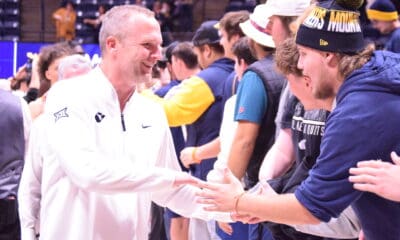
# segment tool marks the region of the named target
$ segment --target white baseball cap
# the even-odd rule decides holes
[[[311,0],[268,0],[265,4],[271,13],[272,15],[281,16],[299,16],[310,6],[311,2]]]
[[[248,20],[244,22],[239,24],[239,26],[245,35],[259,44],[268,47],[275,48],[275,45],[271,35],[267,33],[266,29],[269,22],[269,18],[272,16],[270,11],[265,4],[261,4],[256,6],[253,12],[250,16]]]

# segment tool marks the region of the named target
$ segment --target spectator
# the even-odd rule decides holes
[[[230,12],[225,14],[220,20],[218,24],[220,39],[220,44],[224,49],[224,56],[235,61],[237,58],[232,51],[232,46],[244,36],[244,34],[238,25],[249,18],[249,12],[245,11],[239,11],[237,12]],[[181,153],[181,158],[187,166],[196,163],[196,159],[207,159],[211,157],[216,157],[219,151],[219,141],[220,143],[219,136],[217,139],[213,139],[212,141],[201,146],[193,146],[185,148]],[[248,226],[241,223],[228,224],[218,223],[216,231],[219,236],[224,239],[228,239],[238,237],[243,238],[242,234],[248,230]],[[224,101],[229,98],[231,95],[236,93],[238,74],[233,71],[224,82]],[[225,141],[227,146],[232,142],[229,141]],[[224,152],[229,150],[231,148],[224,148]],[[229,237],[224,231],[230,233]],[[242,45],[240,49],[244,48]],[[243,59],[243,56],[239,57]],[[242,64],[243,67],[246,64]]]
[[[32,125],[28,150],[20,185],[18,196],[20,197],[19,204],[20,217],[21,225],[22,239],[37,239],[34,237],[40,234],[40,216],[40,202],[42,198],[41,194],[42,180],[42,174],[47,173],[47,165],[43,166],[45,153],[47,145],[46,139],[46,134],[47,122],[41,113],[35,120]],[[61,59],[58,69],[59,80],[61,80],[78,76],[88,72],[91,68],[90,61],[82,56],[77,54],[74,54]]]
[[[75,37],[75,31],[76,13],[74,9],[73,3],[70,1],[66,1],[65,3],[52,14],[52,18],[55,22],[56,32],[56,37],[57,41],[73,40]]]
[[[42,113],[46,97],[46,93],[50,88],[58,79],[58,68],[60,60],[64,57],[77,53],[77,50],[68,42],[64,41],[42,47],[40,50],[39,55],[37,66],[37,73],[36,72],[31,75],[37,74],[40,81],[39,98],[34,101],[30,102],[29,107],[31,111],[32,119],[35,119],[38,115]]]
[[[193,31],[193,5],[192,0],[176,0],[175,3],[175,8],[172,15],[173,22],[174,28],[174,32],[189,32]]]
[[[28,141],[30,126],[30,115],[25,101],[21,98],[16,96],[9,92],[4,90],[0,90],[0,125],[1,129],[0,134],[0,177],[1,181],[0,188],[0,239],[11,240],[17,240],[21,239],[21,234],[17,202],[18,200],[17,193],[25,159],[25,148]]]
[[[324,109],[324,101],[313,98],[310,79],[302,74],[302,72],[297,66],[299,55],[296,45],[293,38],[288,38],[280,44],[277,49],[275,58],[277,67],[287,78],[290,91],[299,101],[295,106],[295,110],[292,117],[292,139],[285,143],[293,145],[295,161],[289,168],[287,172],[271,179],[267,183],[263,180],[259,180],[261,185],[269,184],[273,190],[275,194],[292,193],[307,177],[310,171],[315,165],[316,160],[320,153],[320,144],[324,133],[326,120],[330,112]],[[310,240],[327,239],[331,240],[336,239],[344,239],[357,238],[360,230],[359,223],[352,208],[347,208],[338,218],[334,218],[328,223],[323,223],[316,225],[306,225],[294,226],[298,231],[287,225],[268,222],[264,224],[270,228],[275,240],[304,239]],[[277,161],[276,165],[282,164]]]
[[[7,86],[6,90],[11,90],[18,95],[22,96],[26,101],[28,103],[32,102],[38,97],[39,93],[40,82],[38,74],[37,66],[38,58],[39,58],[37,54],[32,54],[30,51],[27,55],[27,61],[24,65],[20,67],[15,75],[9,78],[9,86]]]
[[[163,46],[165,46],[169,45],[172,41],[173,40],[171,32],[172,30],[172,24],[171,9],[169,3],[160,1],[154,1],[152,9],[155,14],[156,18],[159,22],[161,29],[163,40]]]
[[[14,76],[13,76],[8,79],[10,83],[10,89],[17,95],[21,97],[25,96],[29,88],[29,85],[31,80],[31,76],[29,66],[25,65],[22,65],[18,70]]]
[[[201,145],[217,138],[222,118],[223,105],[225,102],[225,93],[223,87],[227,78],[233,70],[233,61],[224,57],[224,52],[223,48],[219,43],[220,38],[215,27],[216,21],[211,20],[203,23],[196,32],[192,40],[199,65],[204,70],[184,81],[169,98],[165,99],[158,98],[148,92],[143,93],[153,98],[162,104],[165,110],[170,126],[178,126],[186,124],[187,136],[186,147]],[[215,236],[215,227],[214,222],[207,222],[197,219],[191,219],[190,228],[193,229],[189,231],[193,238],[198,239],[209,239]],[[201,179],[205,180],[208,172],[211,170],[216,158],[199,159],[195,164],[190,165],[191,174]]]
[[[270,20],[265,16],[266,6],[263,4],[257,6],[248,20],[238,25],[248,38],[251,51],[253,55],[258,61],[249,66],[246,70],[238,86],[234,120],[238,122],[228,159],[228,166],[239,180],[244,178],[246,188],[252,188],[258,181],[259,168],[266,153],[273,143],[275,138],[275,126],[274,121],[277,112],[280,95],[284,81],[283,76],[275,71],[274,66],[273,53],[275,49],[275,45],[271,36],[266,30]],[[249,227],[249,239],[273,239],[268,230],[259,224],[256,224]]]
[[[288,194],[264,197],[245,194],[237,181],[233,184],[220,185],[209,183],[203,185],[212,192],[203,191],[202,195],[207,198],[201,202],[213,204],[206,209],[217,211],[235,211],[240,214],[248,214],[259,219],[287,224],[315,224],[336,217],[346,208],[351,205],[360,221],[366,239],[397,239],[400,234],[400,204],[378,197],[374,194],[357,191],[348,180],[350,168],[365,159],[381,159],[386,162],[390,161],[390,151],[399,151],[400,130],[397,126],[400,110],[396,107],[400,102],[400,75],[397,70],[400,66],[400,56],[391,52],[374,51],[369,47],[365,47],[357,10],[361,3],[360,1],[328,1],[320,2],[307,17],[299,28],[296,37],[300,56],[298,66],[310,80],[314,97],[336,105],[328,118],[321,145],[321,152],[314,167],[307,178],[296,190],[294,194]],[[335,18],[344,20],[339,25]],[[323,26],[319,24],[320,20],[324,22]],[[234,179],[229,177],[231,184]],[[373,137],[377,141],[370,141]]]
[[[174,95],[174,91],[176,91],[184,80],[189,78],[199,73],[201,69],[198,64],[197,57],[193,50],[193,45],[189,42],[174,42],[168,46],[165,52],[165,58],[167,67],[169,70],[173,79],[170,84],[156,91],[156,94],[167,99]],[[189,240],[189,219],[178,214],[167,208],[165,212],[166,226],[168,232],[171,240]],[[189,169],[184,167],[179,156],[179,154],[184,147],[185,143],[184,135],[182,129],[184,127],[170,127],[173,138],[177,157],[181,166],[182,170],[187,171]]]
[[[96,33],[94,37],[95,43],[99,44],[99,32],[104,15],[108,9],[106,5],[102,4],[100,5],[99,5],[97,13],[97,18],[93,19],[89,18],[85,18],[83,19],[83,23],[90,25],[94,28],[95,32]]]
[[[380,33],[384,35],[388,35],[387,41],[385,44],[384,49],[390,51],[397,53],[400,53],[400,23],[399,16],[394,4],[389,0],[376,0],[369,8],[367,11],[367,16],[372,21],[373,27],[377,29]]]
[[[67,56],[62,59],[59,64],[58,69],[58,81],[61,80],[70,78],[85,74],[91,70],[91,63],[89,59],[79,54],[72,54],[74,55]]]

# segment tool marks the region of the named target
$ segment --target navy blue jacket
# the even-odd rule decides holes
[[[348,180],[349,174],[349,168],[356,166],[357,162],[364,160],[379,159],[390,162],[390,151],[400,152],[400,55],[385,51],[376,51],[369,62],[359,69],[352,72],[339,89],[337,96],[337,105],[328,118],[323,139],[321,145],[321,152],[309,176],[295,192],[297,198],[314,216],[323,221],[328,221],[332,217],[337,217],[347,206],[352,205],[361,223],[366,239],[373,240],[389,240],[400,239],[400,203],[386,200],[372,193],[356,191]]]
[[[227,98],[225,88],[225,83],[233,70],[234,63],[231,59],[223,58],[214,62],[209,66],[196,75],[204,80],[210,88],[214,96],[215,100],[212,104],[194,123],[187,126],[187,139],[186,146],[200,146],[214,139],[219,136],[220,124],[221,126],[224,105]],[[204,180],[205,180],[208,173],[213,167],[216,158],[205,159],[199,164],[193,164],[190,168],[192,175]]]

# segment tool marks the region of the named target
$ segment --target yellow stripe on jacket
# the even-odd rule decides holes
[[[156,95],[150,90],[143,91],[142,94],[153,99],[163,105],[169,124],[172,127],[190,124],[194,123],[209,107],[215,100],[215,98],[211,89],[205,81],[197,76],[184,80],[181,84],[170,90],[164,98],[161,98]]]

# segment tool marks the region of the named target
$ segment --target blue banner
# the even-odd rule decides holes
[[[20,42],[4,41],[0,41],[0,78],[7,78],[13,75],[17,71],[19,67],[23,66],[27,61],[27,53],[30,52],[34,53],[38,53],[41,47],[51,43],[34,43]],[[93,62],[98,63],[100,56],[100,47],[96,44],[83,44],[82,46],[87,54]]]

